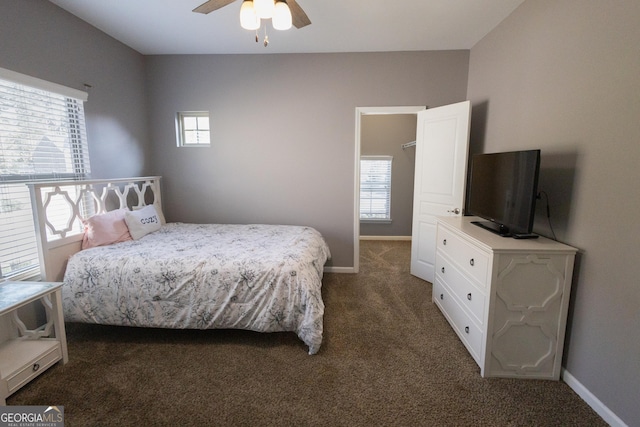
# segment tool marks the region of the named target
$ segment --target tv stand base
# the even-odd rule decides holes
[[[535,239],[539,237],[537,234],[530,233],[530,234],[523,233],[521,234],[515,233],[511,236],[515,239]]]
[[[471,221],[471,224],[478,226],[491,232],[499,235],[503,237],[510,237],[512,236],[509,232],[508,228],[489,221]]]

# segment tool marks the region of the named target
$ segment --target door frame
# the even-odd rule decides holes
[[[365,115],[378,115],[417,114],[421,111],[426,110],[427,106],[389,106],[387,107],[356,107],[355,112],[355,150],[354,169],[355,173],[354,180],[354,262],[353,273],[359,273],[360,233],[360,217],[359,219],[360,203],[359,197],[360,191],[360,166],[361,144],[361,118]]]

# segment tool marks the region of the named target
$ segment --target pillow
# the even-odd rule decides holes
[[[101,246],[131,240],[133,239],[124,220],[127,209],[123,208],[105,213],[92,216],[83,222],[85,232],[83,238],[82,249],[85,249],[97,246]]]
[[[160,220],[160,225],[164,225],[166,224],[166,220],[164,216],[163,212],[161,208],[155,204],[153,204]],[[131,208],[131,210],[136,211],[148,206],[149,205],[147,205],[142,207],[137,207],[135,206]]]
[[[152,232],[159,230],[161,227],[160,217],[152,204],[135,211],[126,211],[124,218],[132,238],[135,240],[139,239]]]
[[[159,217],[161,225],[165,225],[166,224],[166,220],[162,211],[162,209],[154,204],[153,206],[154,206]]]

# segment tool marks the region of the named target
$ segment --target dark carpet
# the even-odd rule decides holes
[[[324,274],[323,297],[326,304],[323,345],[318,355],[308,356],[306,346],[292,333],[263,334],[245,331],[197,331],[145,329],[67,324],[70,362],[65,366],[56,365],[9,398],[8,405],[64,405],[66,426],[453,426],[606,426],[605,422],[563,382],[480,378],[479,369],[431,299],[431,284],[409,275],[410,242],[362,241],[360,274]]]

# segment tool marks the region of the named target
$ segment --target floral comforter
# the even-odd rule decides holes
[[[157,231],[137,240],[83,250],[70,258],[65,273],[63,291],[63,307],[66,321],[115,325],[186,329],[244,329],[262,332],[293,331],[309,348],[309,355],[319,351],[322,340],[324,305],[321,296],[321,282],[324,264],[330,256],[329,249],[320,233],[313,228],[300,226],[205,224],[168,223]]]

